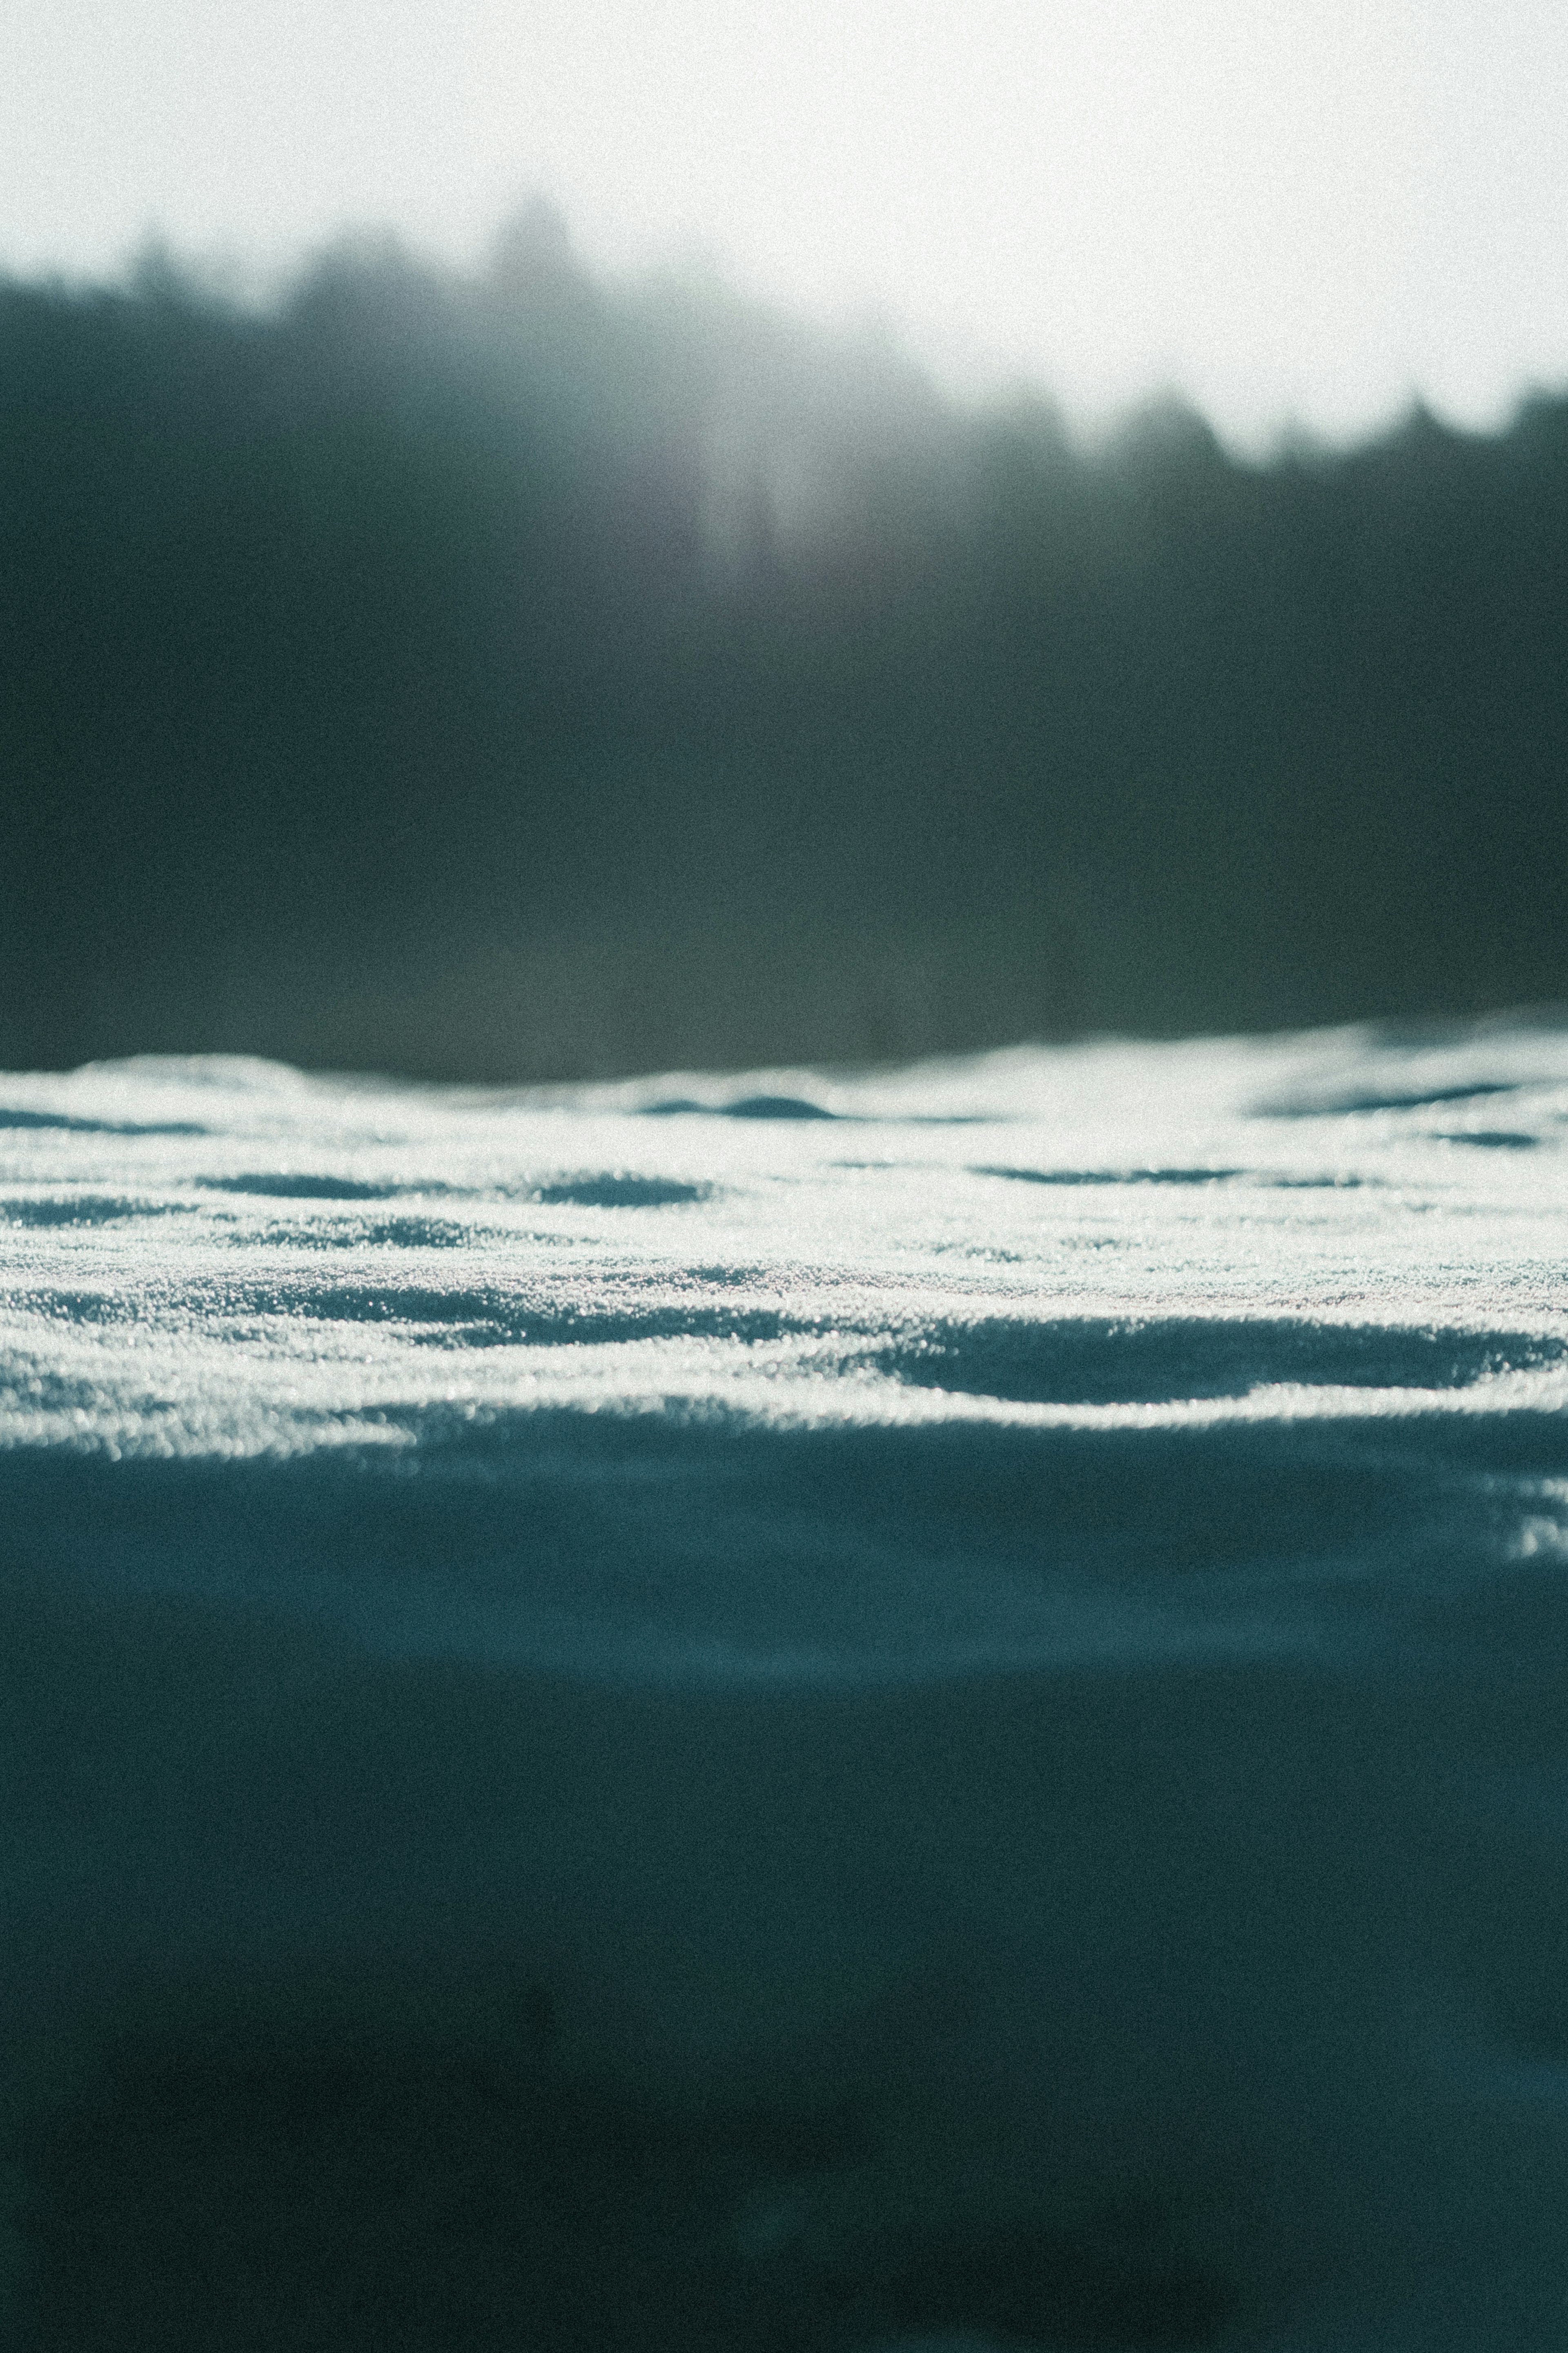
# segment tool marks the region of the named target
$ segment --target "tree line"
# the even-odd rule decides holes
[[[499,1080],[692,1063],[900,1054],[1110,1029],[1155,1033],[1464,1013],[1568,995],[1563,908],[1568,875],[1568,397],[1535,396],[1496,434],[1457,433],[1421,410],[1350,451],[1296,446],[1243,461],[1178,403],[1149,411],[1088,449],[1034,396],[969,408],[943,398],[885,337],[794,326],[691,271],[611,285],[581,268],[551,214],[534,208],[466,274],[369,242],[319,256],[268,303],[227,299],[155,254],[119,285],[0,284],[0,1064],[41,1067],[133,1050],[258,1051],[310,1062]]]

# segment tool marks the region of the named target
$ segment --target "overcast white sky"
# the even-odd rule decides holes
[[[967,384],[1026,374],[1087,418],[1162,386],[1184,388],[1229,435],[1254,441],[1289,419],[1336,436],[1381,419],[1419,390],[1449,417],[1492,420],[1527,383],[1568,381],[1568,0],[0,0],[0,264],[105,269],[156,229],[180,248],[270,261],[346,225],[395,224],[424,247],[471,258],[509,206],[535,188],[556,198],[589,259],[620,267],[698,248],[740,285],[809,311],[881,311],[944,371]]]

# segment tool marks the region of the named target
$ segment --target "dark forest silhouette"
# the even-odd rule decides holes
[[[1458,1013],[1568,996],[1568,397],[1533,397],[1498,435],[1459,435],[1421,412],[1360,448],[1240,461],[1179,405],[1144,415],[1091,454],[1072,444],[1043,401],[956,407],[883,340],[792,327],[695,274],[610,287],[582,270],[550,214],[536,207],[472,277],[429,267],[386,242],[321,257],[268,308],[222,300],[154,258],[119,288],[0,285],[0,1064],[51,1065],[140,1050],[258,1051],[309,1063],[505,1080],[669,1065],[889,1055],[1108,1029],[1158,1033]]]

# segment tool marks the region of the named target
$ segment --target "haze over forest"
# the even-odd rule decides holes
[[[0,690],[0,1065],[50,1066],[142,1050],[259,1052],[309,1064],[498,1081],[673,1066],[890,1056],[1109,1029],[1160,1034],[1468,1013],[1568,996],[1568,396],[1532,396],[1497,435],[1458,434],[1421,411],[1359,448],[1238,459],[1179,403],[1145,413],[1093,449],[1069,438],[1044,396],[967,408],[941,395],[889,339],[795,326],[693,271],[609,282],[581,267],[556,216],[535,206],[465,275],[385,241],[343,244],[312,260],[265,307],[226,299],[157,257],[116,285],[13,280],[0,287],[0,593],[8,656]]]

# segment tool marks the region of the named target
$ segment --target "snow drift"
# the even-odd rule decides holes
[[[805,1071],[503,1094],[331,1081],[245,1061],[139,1061],[0,1082],[1,2065],[11,2336],[28,2353],[153,2347],[1164,2347],[1556,2348],[1568,2336],[1568,1437],[1563,1227],[1568,1032],[1506,1022],[1469,1030],[1026,1050],[851,1078]]]

